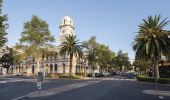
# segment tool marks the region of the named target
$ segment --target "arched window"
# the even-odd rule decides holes
[[[46,64],[45,68],[45,72],[48,73],[48,64]]]
[[[57,64],[55,64],[55,71],[57,71]]]
[[[65,73],[65,63],[63,63],[63,73]]]
[[[21,70],[23,73],[23,66],[21,66]]]
[[[32,65],[32,74],[34,74],[34,65]]]
[[[53,70],[53,66],[54,65],[50,64],[50,72],[54,71]]]

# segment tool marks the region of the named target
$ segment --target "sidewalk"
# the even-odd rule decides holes
[[[4,75],[0,74],[0,78],[3,78],[11,76],[15,76],[15,74],[10,74]]]

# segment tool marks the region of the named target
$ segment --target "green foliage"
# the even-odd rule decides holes
[[[133,66],[135,66],[135,69],[139,68],[139,70],[144,71],[147,69],[149,69],[151,66],[151,61],[137,60],[136,58],[134,62],[133,61]]]
[[[166,55],[166,56],[170,54],[170,39],[168,37],[170,34],[170,32],[164,29],[167,25],[170,22],[166,20],[168,19],[166,18],[162,20],[160,15],[155,15],[154,17],[150,16],[149,15],[147,20],[143,19],[143,22],[140,26],[139,24],[139,30],[137,35],[133,43],[132,44],[133,50],[135,51],[136,55],[136,59],[149,60],[151,60],[152,57],[154,59],[152,60],[154,65],[156,76],[158,79],[159,77],[158,61],[160,60],[160,59],[162,55]]]
[[[71,75],[72,76],[65,74],[61,74],[63,75],[59,75],[59,79],[60,78],[73,79],[82,79],[82,76],[78,75],[73,76]]]
[[[83,44],[84,48],[85,46],[85,51],[84,49],[86,56],[87,54],[87,58],[89,62],[89,66],[90,66],[92,70],[96,69],[96,62],[100,67],[100,71],[105,70],[109,69],[107,68],[112,68],[114,64],[113,61],[115,57],[115,53],[110,50],[109,47],[103,44],[101,44],[96,41],[96,37],[94,36],[92,36],[88,41],[84,41]]]
[[[72,74],[72,62],[73,56],[75,56],[82,57],[83,53],[82,50],[82,46],[79,41],[78,39],[77,41],[77,37],[73,35],[69,35],[68,37],[65,37],[65,42],[64,40],[61,44],[61,48],[59,53],[64,56],[67,55],[71,56],[70,57],[70,62],[69,71],[70,77]]]
[[[167,25],[169,22],[165,17],[165,19],[161,21],[161,17],[160,15],[158,16],[154,16],[156,17],[149,16],[147,20],[143,19],[143,23],[140,25],[139,26],[139,30],[138,34],[135,39],[135,40],[132,44],[133,49],[136,53],[136,58],[147,60],[148,60],[153,56],[159,58],[162,54],[165,55],[169,54],[170,48],[169,49],[170,43],[170,38],[169,40],[168,36],[170,33],[170,32],[169,32],[163,29],[167,26]]]
[[[49,44],[49,42],[54,42],[54,38],[51,34],[48,28],[48,24],[44,21],[39,18],[40,17],[34,16],[33,16],[31,20],[32,21],[29,21],[25,23],[24,24],[24,30],[21,35],[20,42],[23,43],[27,43],[31,46],[35,46],[40,47],[48,46]]]
[[[97,56],[96,52],[96,48],[98,44],[96,41],[96,37],[94,36],[93,36],[87,41],[85,41],[84,40],[83,45],[85,49],[85,53],[87,57],[88,63],[88,64],[92,70],[95,70],[96,68],[96,61],[97,63],[96,59],[97,61],[96,57],[97,59],[96,54]]]
[[[42,59],[44,59],[46,57],[48,59],[54,57],[56,60],[58,56],[58,54],[59,53],[54,50],[44,50],[42,55]]]
[[[92,36],[88,41],[84,41],[83,44],[83,45],[85,49],[86,50],[84,50],[87,57],[89,63],[88,63],[92,70],[95,70],[97,65],[96,65],[97,63],[100,67],[100,71],[103,71],[113,67],[114,65],[113,60],[114,62],[115,54],[115,53],[110,50],[109,47],[103,44],[101,44],[96,41],[96,37],[94,36]]]
[[[4,54],[0,59],[0,65],[1,63],[2,67],[7,68],[7,72],[8,74],[8,70],[13,63],[13,59],[14,61],[13,56],[13,49],[8,47],[7,46],[7,50],[10,52]]]
[[[27,57],[29,57],[27,56],[31,54],[29,52],[26,48],[28,47],[18,44],[16,44],[13,48],[13,55],[12,55],[14,60],[13,63],[14,64],[20,64],[24,59],[25,61]],[[26,52],[28,53],[25,53]]]
[[[47,50],[51,45],[50,43],[55,41],[54,37],[51,34],[48,28],[48,24],[44,21],[38,17],[37,16],[33,16],[31,20],[32,21],[29,21],[25,23],[24,24],[24,29],[21,35],[20,42],[22,46],[20,47],[24,47],[21,49],[25,52],[22,52],[28,57],[34,57],[36,59],[37,63],[37,67],[39,68],[40,61],[42,60],[43,55]]]
[[[137,77],[138,82],[139,81],[146,82],[155,83],[156,82],[156,78],[152,77]],[[170,84],[170,78],[159,78],[158,81],[158,83],[165,84]]]
[[[0,8],[0,49],[7,41],[6,35],[7,35],[6,29],[8,28],[8,24],[5,22],[8,21],[7,15],[2,15],[2,8]]]
[[[122,50],[119,50],[116,57],[115,58],[114,62],[116,67],[117,67],[121,70],[119,71],[122,71],[122,66],[125,66],[126,69],[130,67],[131,67],[131,65],[129,60],[128,53],[123,53]]]
[[[158,83],[166,84],[170,84],[170,78],[159,78],[158,81]]]
[[[65,38],[65,41],[61,43],[61,47],[60,54],[63,55],[71,55],[80,56],[81,57],[83,53],[82,50],[82,46],[79,41],[78,39],[77,41],[77,37],[73,35],[69,35],[69,36]]]
[[[149,82],[153,83],[156,82],[156,79],[152,77],[137,77],[137,80],[140,81],[145,82]]]
[[[103,44],[98,44],[96,50],[97,61],[100,67],[100,69],[108,70],[106,69],[113,67],[113,61],[115,57],[115,53],[110,50],[108,46],[106,46]]]
[[[57,73],[50,73],[46,76],[51,78],[53,79],[55,79],[59,78],[59,75]]]

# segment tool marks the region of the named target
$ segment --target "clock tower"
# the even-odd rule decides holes
[[[73,20],[68,16],[64,16],[61,21],[59,28],[60,28],[60,41],[61,43],[66,39],[64,38],[70,35],[74,35],[74,31]]]

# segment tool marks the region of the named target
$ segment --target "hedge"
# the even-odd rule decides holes
[[[72,79],[81,79],[82,77],[77,75],[73,76],[65,75],[59,75],[59,78],[63,78]]]
[[[137,77],[137,81],[147,82],[154,83],[156,82],[156,78],[152,77]],[[158,81],[158,83],[163,84],[170,84],[170,78],[159,78]]]

